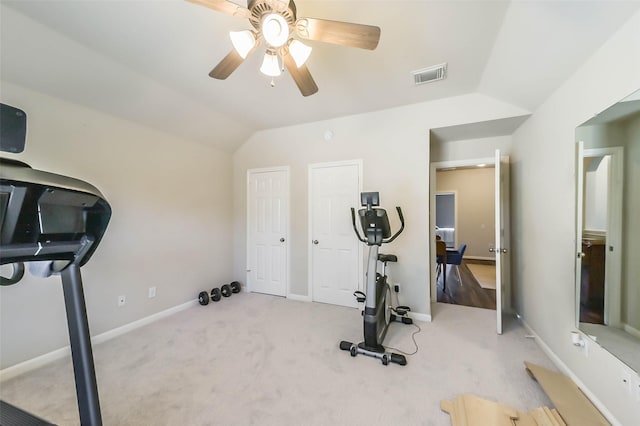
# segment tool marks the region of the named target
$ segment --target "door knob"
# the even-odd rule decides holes
[[[507,249],[505,248],[503,248],[502,251],[502,253],[507,253]]]
[[[312,240],[313,244],[317,245],[319,242],[318,240],[313,240],[313,242]]]
[[[489,248],[489,252],[493,253],[494,252],[494,248]]]
[[[285,238],[283,237],[284,238],[280,238],[280,242],[285,242]]]

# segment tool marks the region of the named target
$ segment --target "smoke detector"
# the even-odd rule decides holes
[[[431,67],[418,70],[410,72],[414,78],[414,84],[417,85],[438,81],[446,78],[447,63],[443,63]]]

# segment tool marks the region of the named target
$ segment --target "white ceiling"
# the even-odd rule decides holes
[[[256,130],[294,125],[475,92],[479,92],[532,111],[562,83],[640,7],[639,1],[507,1],[489,0],[449,1],[347,0],[296,0],[298,17],[311,17],[375,25],[382,29],[380,44],[374,52],[310,41],[314,49],[307,64],[320,90],[317,94],[304,98],[287,73],[276,79],[276,87],[270,87],[269,80],[258,71],[261,55],[255,53],[225,81],[208,78],[209,71],[232,49],[228,31],[251,28],[247,20],[236,18],[181,0],[3,1],[0,18],[0,75],[2,79],[232,152]],[[448,77],[443,81],[414,87],[411,71],[447,61]]]

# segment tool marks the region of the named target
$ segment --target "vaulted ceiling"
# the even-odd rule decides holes
[[[370,51],[310,41],[313,51],[307,64],[320,90],[314,95],[303,98],[287,72],[275,79],[275,87],[258,71],[262,54],[253,54],[226,81],[208,78],[209,71],[232,49],[228,31],[250,29],[249,22],[183,0],[163,1],[127,1],[105,0],[83,1],[1,1],[0,28],[0,75],[1,79],[232,152],[255,131],[329,119],[476,92],[485,94],[532,112],[639,8],[640,1],[477,1],[296,0],[298,16],[378,25],[382,31],[378,49]],[[446,62],[449,73],[444,81],[414,86],[411,71]]]

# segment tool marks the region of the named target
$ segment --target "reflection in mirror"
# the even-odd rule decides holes
[[[576,265],[576,315],[578,328],[634,370],[640,373],[640,260],[640,221],[637,216],[640,209],[640,90],[596,116],[576,129],[576,138],[579,143],[578,156],[577,199],[577,245],[578,253]]]

